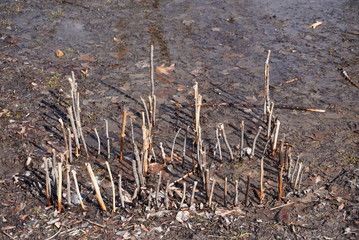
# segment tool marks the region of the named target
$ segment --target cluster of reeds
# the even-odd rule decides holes
[[[243,205],[248,206],[250,190],[256,190],[259,204],[265,204],[266,189],[264,184],[266,177],[265,166],[266,160],[276,165],[278,172],[278,200],[281,200],[285,192],[284,181],[295,191],[300,191],[303,174],[303,163],[298,160],[292,160],[292,144],[285,141],[285,137],[278,141],[281,123],[278,117],[274,114],[275,106],[269,95],[269,64],[270,50],[265,61],[264,88],[264,124],[259,126],[250,146],[245,146],[245,121],[238,122],[240,131],[239,154],[235,154],[227,138],[224,123],[218,123],[215,130],[215,145],[212,156],[208,155],[207,145],[202,138],[201,116],[202,96],[199,92],[199,86],[197,81],[194,86],[194,112],[193,126],[188,126],[185,132],[182,155],[182,165],[184,165],[186,156],[187,139],[190,131],[193,130],[194,155],[192,170],[179,178],[166,181],[165,187],[162,186],[162,171],[158,175],[158,180],[155,192],[147,183],[150,163],[157,161],[153,140],[153,131],[156,121],[156,103],[153,60],[153,46],[151,46],[151,93],[148,97],[148,102],[141,97],[144,109],[141,113],[141,146],[136,142],[134,134],[133,119],[130,117],[130,127],[133,158],[131,161],[134,184],[132,195],[122,188],[123,175],[119,174],[117,183],[113,178],[110,164],[115,164],[111,159],[111,154],[108,121],[105,120],[107,151],[107,159],[105,163],[112,190],[112,212],[117,210],[116,199],[120,199],[120,207],[125,208],[127,203],[141,199],[146,199],[148,207],[181,208],[186,206],[195,207],[196,191],[204,191],[205,203],[209,207],[216,207],[214,196],[216,185],[220,185],[223,192],[222,205],[226,207],[230,205],[237,206],[239,202],[239,186],[240,178],[230,183],[227,176],[220,178],[216,172],[216,168],[211,166],[216,165],[217,153],[221,164],[227,161],[231,162],[240,161],[259,161],[259,181],[258,187],[252,187],[254,180],[252,175],[248,174],[243,182],[246,182]],[[90,156],[82,130],[80,114],[80,102],[74,72],[70,78],[72,104],[67,110],[71,128],[66,126],[61,118],[59,121],[61,126],[66,152],[56,154],[54,150],[52,159],[44,158],[46,181],[46,195],[49,205],[57,203],[57,211],[62,211],[63,172],[66,176],[66,187],[67,205],[72,205],[71,193],[71,171],[77,197],[82,208],[87,209],[83,202],[75,170],[71,170],[70,164],[74,164],[73,155],[79,158],[82,146],[86,157]],[[126,148],[126,130],[129,109],[125,107],[123,111],[119,148],[119,164],[123,164],[125,154],[130,151]],[[91,180],[96,197],[102,210],[106,211],[107,207],[101,193],[101,188],[89,162],[83,165],[87,170]],[[169,163],[162,142],[159,144],[162,168],[173,163],[174,153],[177,137],[183,129],[179,128],[173,139]],[[264,150],[261,154],[255,151],[258,139],[266,139]],[[96,155],[100,158],[101,148],[101,140],[96,128],[94,129],[98,142]],[[224,144],[228,152],[229,159],[225,159],[222,152]],[[187,193],[189,178],[193,182],[191,194]],[[229,194],[229,185],[234,185],[234,194]],[[174,189],[179,197],[178,201],[173,196]],[[182,192],[176,189],[182,182]],[[116,195],[116,183],[119,187]],[[202,186],[197,190],[198,186]]]

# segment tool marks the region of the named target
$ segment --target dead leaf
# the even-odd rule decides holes
[[[55,55],[58,57],[63,57],[65,55],[64,52],[58,49],[58,50],[55,51]]]
[[[30,215],[24,214],[26,215],[21,215],[19,216],[20,220],[24,220]]]
[[[167,75],[171,74],[169,73],[175,70],[174,69],[175,64],[171,64],[170,66],[166,67],[165,64],[161,64],[163,65],[156,67],[156,71],[161,74]]]
[[[314,29],[323,24],[323,22],[319,21],[317,21],[311,25],[310,24],[310,28]]]
[[[81,59],[85,61],[95,61],[95,58],[89,55],[85,55],[87,56],[82,56]]]
[[[0,229],[3,231],[14,229],[17,227],[15,226],[7,226]]]
[[[342,210],[345,206],[344,202],[343,202],[339,205],[338,209],[338,212]]]
[[[189,211],[181,211],[179,212],[178,212],[176,216],[176,220],[181,223],[188,221],[190,219],[190,215]]]

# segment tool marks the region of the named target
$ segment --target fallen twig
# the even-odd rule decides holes
[[[106,211],[107,210],[104,202],[101,195],[99,186],[95,176],[92,169],[91,165],[89,163],[85,163],[85,167],[86,166],[90,176],[98,201],[102,210]]]
[[[347,80],[353,85],[358,88],[359,88],[359,84],[355,83],[351,78],[352,77],[349,77],[348,73],[344,70],[342,70],[342,73]]]

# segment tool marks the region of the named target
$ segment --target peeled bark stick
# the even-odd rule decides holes
[[[186,182],[183,182],[183,188],[182,197],[180,205],[180,208],[182,208],[185,200],[186,198]]]
[[[72,149],[72,136],[71,138],[72,134],[70,128],[67,128],[68,132],[68,149],[69,163],[72,163],[73,162]]]
[[[162,159],[163,161],[163,165],[166,166],[166,157],[163,146],[162,142],[160,142],[160,146]]]
[[[127,114],[127,109],[125,108],[123,112],[122,123],[121,133],[120,148],[120,152],[119,161],[121,162],[123,159],[124,146],[125,136],[126,136],[125,133],[126,126]]]
[[[299,163],[299,166],[296,178],[294,185],[294,190],[297,190],[298,189],[298,185],[300,177],[302,170],[302,163],[303,162]]]
[[[219,148],[218,149],[220,160],[221,164],[223,162],[222,151],[220,142],[219,133],[219,129],[217,126],[216,131],[216,138],[217,144],[215,145]]]
[[[211,207],[212,203],[213,196],[215,184],[216,184],[216,180],[214,179],[213,178],[211,189],[209,198],[208,202],[208,206]]]
[[[125,206],[124,202],[124,198],[122,190],[122,177],[119,173],[118,177],[119,179],[119,194],[121,203],[121,207],[124,208]]]
[[[65,145],[66,150],[68,151],[69,147],[68,149],[68,144],[66,130],[62,119],[60,117],[59,119],[59,123],[60,123],[63,135],[63,137]],[[66,157],[68,160],[69,156],[69,152],[66,152]]]
[[[209,200],[210,194],[210,173],[208,167],[205,171],[205,183],[204,181],[205,187],[207,200]]]
[[[248,201],[250,186],[250,177],[251,179],[250,175],[247,175],[247,182],[246,186],[245,201],[245,206],[248,206]]]
[[[193,204],[195,195],[196,189],[198,183],[199,182],[195,181],[193,187],[191,198],[190,203],[190,208]]]
[[[136,160],[132,160],[133,173],[136,185],[136,188],[133,194],[132,199],[138,198],[137,197],[138,193],[140,189],[140,184],[138,175],[138,171],[136,165]]]
[[[269,61],[271,50],[268,50],[267,57],[265,62],[264,77],[264,110],[264,114],[267,115],[268,108],[270,100],[269,91]]]
[[[97,138],[98,146],[98,152],[97,153],[99,157],[101,153],[101,143],[100,138],[98,132],[96,128],[94,128],[95,133]]]
[[[154,56],[154,47],[152,44],[150,50],[150,54],[151,70],[151,95],[153,96],[155,91],[154,90],[155,83],[154,80],[154,60],[153,62]]]
[[[287,175],[287,179],[290,180],[291,178],[291,171],[292,165],[291,167],[292,163],[292,157],[291,152],[288,156],[288,162]]]
[[[57,167],[58,169],[58,179],[57,192],[58,208],[58,212],[61,212],[62,210],[62,163],[58,163]]]
[[[107,211],[105,204],[101,195],[99,186],[92,169],[91,165],[89,163],[85,163],[85,167],[86,166],[88,171],[94,188],[96,195],[97,198],[101,208],[103,211]]]
[[[296,191],[300,192],[301,190],[301,186],[303,174],[303,171],[301,171],[301,172],[298,185],[298,190]]]
[[[255,149],[257,140],[262,130],[262,129],[261,125],[258,129],[258,131],[254,139],[251,153],[250,158],[253,158],[255,154]]]
[[[70,170],[71,166],[67,164],[66,167],[66,177],[67,181],[66,179],[67,189],[67,202],[70,207],[72,205],[71,200],[71,185],[70,174]]]
[[[51,168],[52,166],[51,172],[53,183],[53,188],[55,191],[56,193],[57,185],[58,175],[57,171],[56,154],[55,150],[53,149],[52,148],[52,153],[53,153],[52,157],[52,161]]]
[[[296,162],[294,166],[293,172],[291,174],[291,178],[290,183],[293,184],[294,182],[295,174],[297,170],[299,162],[299,157],[298,155]]]
[[[72,130],[72,132],[75,140],[76,146],[76,156],[78,156],[78,151],[80,148],[80,146],[77,129],[76,126],[74,119],[74,117],[72,107],[70,107],[66,110],[68,110],[68,116],[70,120],[73,132]]]
[[[148,140],[149,136],[149,132],[146,127],[145,118],[145,116],[143,112],[141,112],[142,118],[142,136],[143,142],[141,154],[143,169],[143,173],[146,174],[147,174],[148,170],[148,164],[149,166],[148,157],[148,153],[149,145],[150,145]]]
[[[165,208],[168,209],[169,207],[169,181],[168,179],[166,183],[165,196]]]
[[[149,130],[151,130],[151,124],[150,117],[146,102],[145,101],[142,97],[140,97],[144,107],[145,111],[146,118],[148,127],[149,127]]]
[[[225,177],[224,186],[224,206],[227,207],[227,199],[228,185],[228,181],[227,177]]]
[[[109,134],[108,121],[107,119],[103,120],[105,121],[106,134],[107,146],[107,152],[108,158],[109,160],[111,155],[110,152],[110,141]]]
[[[113,207],[112,212],[116,212],[116,201],[115,186],[114,184],[112,175],[109,163],[108,162],[107,160],[105,163],[109,174],[112,190],[112,199]]]
[[[77,96],[76,109],[77,109],[75,113],[78,116],[74,119],[76,119],[76,123],[78,131],[78,135],[79,134],[84,147],[85,152],[87,157],[89,157],[89,155],[86,142],[84,137],[82,129],[80,113],[81,111],[79,101],[79,92],[77,92],[76,95]]]
[[[276,120],[275,127],[274,140],[272,150],[274,154],[275,152],[277,147],[278,133],[279,135],[280,121],[278,120]]]
[[[268,140],[271,136],[272,126],[272,120],[274,108],[274,104],[272,101],[270,104],[270,110],[268,118],[267,127],[268,125],[267,130],[267,138]]]
[[[160,171],[159,174],[159,176],[157,185],[155,197],[156,205],[159,209],[160,206],[159,199],[159,195],[160,189],[162,178],[162,171]]]
[[[244,150],[243,151],[244,147],[244,121],[241,121],[240,128],[241,135],[240,150],[240,160],[243,160]]]
[[[140,185],[140,186],[144,186],[145,184],[145,179],[143,175],[143,164],[142,164],[138,148],[136,143],[133,143],[133,145],[134,153],[137,164],[137,173],[139,177]]]
[[[176,143],[176,140],[180,131],[183,129],[181,128],[179,128],[178,131],[177,131],[175,136],[173,140],[171,152],[170,163],[172,163],[173,159],[174,152],[174,148]]]
[[[49,206],[51,206],[51,190],[50,181],[48,165],[48,160],[47,158],[43,158],[44,162],[45,171],[46,179],[45,184],[46,184],[45,188],[45,192],[48,204],[47,202],[48,207]]]
[[[230,157],[232,161],[234,158],[232,150],[228,142],[224,128],[224,124],[220,123],[222,124],[219,124],[219,128],[221,129],[223,136],[223,138],[225,142],[225,144],[230,154]]]
[[[283,189],[284,191],[283,182],[283,174],[284,166],[282,166],[284,165],[280,166],[280,168],[278,176],[278,201],[280,201],[282,199],[283,195]]]
[[[259,204],[261,205],[263,204],[264,194],[264,190],[265,192],[264,187],[264,157],[262,157],[260,161],[260,189]]]
[[[235,180],[235,193],[234,206],[236,207],[238,204],[238,196],[239,198],[238,194],[239,182],[238,180]]]
[[[75,170],[71,170],[73,176],[75,187],[79,200],[81,206],[83,210],[87,210],[87,209],[84,205],[83,203],[81,194],[79,188],[77,179],[76,175],[76,171]]]

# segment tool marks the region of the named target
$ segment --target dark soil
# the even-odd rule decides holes
[[[259,0],[247,1],[82,0],[11,1],[3,0],[0,4],[0,173],[0,237],[4,239],[91,239],[357,239],[359,232],[359,111],[358,105],[359,63],[359,4],[358,0],[328,1]],[[77,171],[81,189],[88,211],[83,211],[79,205],[68,206],[65,198],[64,211],[58,214],[56,201],[48,208],[45,193],[44,158],[51,157],[52,148],[59,155],[66,150],[58,120],[62,118],[66,126],[71,126],[65,109],[71,104],[69,77],[73,70],[79,87],[82,124],[90,155],[87,159],[81,148],[81,156],[75,159],[72,167]],[[131,195],[135,189],[132,169],[133,149],[128,128],[123,162],[118,162],[122,112],[127,106],[134,125],[134,133],[137,144],[142,145],[141,114],[143,107],[140,96],[146,99],[150,92],[150,44],[154,47],[155,80],[155,93],[157,97],[157,119],[153,134],[153,143],[157,163],[147,177],[147,188],[142,190],[137,198],[122,209],[117,198],[117,213],[111,213],[112,194],[105,162],[107,158],[104,120],[108,119],[111,145],[110,163],[117,190],[117,174],[123,175],[123,188]],[[182,181],[171,189],[168,209],[148,201],[149,191],[155,192],[159,169],[163,172],[161,196],[164,192],[167,181],[172,182],[191,171],[196,154],[193,130],[193,87],[196,81],[199,85],[199,91],[205,104],[201,111],[202,137],[207,150],[211,173],[217,181],[214,196],[215,207],[208,208],[201,174],[197,173],[186,179],[188,204],[194,181],[199,181],[194,208],[179,208]],[[300,190],[295,190],[288,179],[284,179],[285,188],[284,197],[278,202],[277,195],[278,155],[262,154],[266,144],[263,109],[258,107],[214,106],[219,103],[233,103],[245,105],[263,105],[263,75],[267,50],[271,50],[270,63],[270,96],[275,105],[275,114],[281,122],[279,138],[292,146],[292,157],[303,163],[303,176]],[[237,147],[240,143],[240,121],[245,121],[245,147],[251,147],[259,126],[264,128],[259,138],[255,157],[240,160]],[[231,147],[234,151],[235,159],[231,160],[227,149],[222,141],[223,162],[214,154],[216,125],[223,123]],[[99,180],[105,203],[109,211],[102,211],[98,205],[85,165],[86,161],[91,164]],[[266,200],[260,206],[257,194],[259,187],[259,162],[264,155]],[[159,145],[162,141],[167,157],[171,154],[172,142],[176,133],[181,128],[175,145],[173,161],[164,168]],[[279,108],[284,105],[305,108],[324,109],[325,113]],[[183,167],[181,158],[186,127],[189,126],[185,161]],[[102,144],[102,153],[98,156],[94,128],[98,129]],[[244,204],[248,173],[252,175],[248,204]],[[234,204],[235,180],[239,180],[239,204],[235,208]],[[225,204],[223,194],[224,177],[228,177],[228,196]],[[174,66],[168,73],[159,71],[163,63],[165,67]],[[309,27],[318,21],[324,22],[315,28]],[[59,49],[64,56],[55,53]]]

